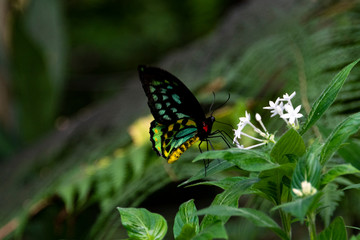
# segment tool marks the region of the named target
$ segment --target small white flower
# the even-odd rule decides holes
[[[292,190],[296,196],[302,197],[303,196],[303,192],[301,190],[294,188]]]
[[[246,124],[250,123],[251,117],[251,116],[246,110],[245,113],[245,117],[238,118],[240,119],[240,123],[239,124],[241,124],[241,123]]]
[[[295,90],[289,97],[288,93],[286,93],[283,95],[283,99],[281,99],[287,102],[290,102],[291,104],[291,100],[296,94]]]
[[[261,121],[261,115],[257,113],[255,115],[256,120],[259,122]]]
[[[275,104],[273,101],[269,101],[269,106],[262,108],[264,109],[268,109],[272,113],[271,117],[273,117],[277,115],[280,115],[280,117],[283,113],[283,102],[279,101],[282,99],[278,98],[277,99],[275,102]]]
[[[307,182],[306,180],[302,182],[301,183],[301,190],[294,188],[292,190],[296,196],[303,197],[310,196],[316,194],[317,190],[317,189],[312,186],[310,182]]]
[[[301,105],[297,106],[295,109],[290,105],[285,105],[285,111],[288,113],[283,114],[281,117],[281,118],[286,119],[288,119],[288,122],[292,125],[296,124],[295,123],[295,120],[302,117],[303,115],[300,113],[299,112],[301,108]]]

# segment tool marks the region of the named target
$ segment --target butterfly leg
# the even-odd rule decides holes
[[[198,148],[199,146],[199,150],[201,154],[203,152],[201,148],[201,144],[205,141],[206,143],[206,148],[208,152],[209,150],[209,142],[211,147],[214,151],[214,149],[212,145],[209,140],[205,139],[207,140],[200,140],[202,141],[200,142]],[[207,169],[210,163],[210,160],[208,159],[203,159],[204,167],[204,174],[205,178],[207,174]]]
[[[228,133],[224,132],[226,131],[218,130],[217,130],[210,134],[212,135],[207,138],[220,138],[224,141],[228,148],[231,148],[231,141],[228,139],[232,139],[231,138]],[[220,135],[217,135],[218,134]]]

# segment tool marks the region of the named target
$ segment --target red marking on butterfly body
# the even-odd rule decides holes
[[[204,121],[203,123],[203,130],[206,132],[208,132],[208,126]]]

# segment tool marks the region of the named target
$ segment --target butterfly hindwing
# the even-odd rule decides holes
[[[181,81],[171,74],[158,68],[150,67],[141,65],[138,69],[141,82],[147,96],[150,109],[152,114],[157,122],[163,124],[169,124],[174,122],[179,119],[186,118],[191,118],[197,121],[203,121],[206,117],[198,101],[191,92]]]
[[[161,124],[155,121],[152,121],[150,129],[150,137],[154,150],[161,156],[167,159],[169,163],[171,163],[177,160],[183,152],[184,152],[194,143],[200,139],[197,135],[197,127],[196,123],[192,120],[187,118],[177,120],[175,123],[168,125]]]

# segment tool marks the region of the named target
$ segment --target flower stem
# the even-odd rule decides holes
[[[316,230],[316,226],[315,221],[316,217],[314,213],[311,213],[307,216],[308,220],[308,229],[310,237],[310,240],[316,240],[317,238]]]

